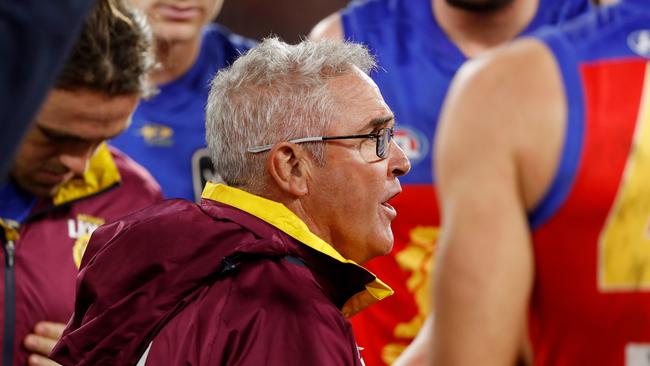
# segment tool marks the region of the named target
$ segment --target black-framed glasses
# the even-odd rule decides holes
[[[375,140],[376,148],[376,155],[381,159],[387,158],[391,141],[393,136],[393,127],[389,128],[383,128],[374,133],[353,135],[335,136],[319,136],[298,138],[289,140],[287,142],[295,143],[316,142],[333,140],[352,139],[364,139],[369,138]],[[265,145],[247,148],[247,152],[252,153],[259,153],[270,150],[274,144]]]

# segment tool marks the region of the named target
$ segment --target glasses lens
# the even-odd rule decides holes
[[[377,143],[377,147],[376,152],[378,157],[383,159],[387,157],[390,143],[392,135],[392,130],[389,128],[385,128],[378,131]]]

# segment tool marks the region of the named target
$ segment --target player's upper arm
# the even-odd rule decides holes
[[[544,108],[546,101],[538,102],[541,97],[556,102],[562,97],[546,98],[548,80],[556,81],[547,75],[550,57],[548,51],[536,41],[525,41],[514,47],[465,64],[454,80],[443,109],[436,138],[436,163],[437,185],[441,203],[443,228],[435,277],[434,306],[436,312],[434,354],[436,364],[452,365],[461,364],[513,364],[522,335],[521,331],[529,293],[532,285],[533,259],[526,213],[554,171],[553,161],[558,155],[550,147],[562,137],[556,134],[561,128],[549,127],[559,115],[554,108]],[[532,168],[547,172],[537,185],[530,185],[523,178]],[[538,161],[539,165],[522,167],[522,162]]]
[[[344,35],[340,12],[337,12],[330,15],[319,22],[311,31],[309,35],[309,39],[317,41],[325,39],[340,40],[344,40]]]

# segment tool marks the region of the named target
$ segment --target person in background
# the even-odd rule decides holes
[[[405,151],[413,166],[412,172],[403,179],[404,191],[394,203],[400,215],[394,223],[395,247],[391,254],[368,263],[368,268],[382,277],[396,290],[396,295],[356,316],[352,322],[368,366],[392,364],[418,332],[431,310],[429,298],[429,283],[436,243],[440,234],[440,221],[436,190],[433,145],[441,107],[453,76],[464,62],[502,44],[545,25],[557,24],[584,12],[590,7],[588,0],[370,0],[353,2],[345,9],[328,17],[315,27],[310,36],[314,39],[328,38],[349,40],[367,45],[378,60],[379,69],[371,74],[399,122],[395,131],[395,140]]]
[[[645,0],[623,0],[619,4],[606,6],[556,28],[543,30],[464,66],[455,78],[441,116],[437,145],[436,163],[444,227],[435,274],[435,319],[433,329],[433,365],[510,365],[514,361],[524,327],[529,330],[534,365],[594,365],[627,366],[648,365],[650,350],[650,244],[648,232],[650,213],[650,88],[650,4]]]
[[[393,292],[359,264],[389,252],[394,242],[390,224],[397,214],[389,202],[401,191],[399,179],[411,168],[403,151],[393,141],[393,115],[367,73],[375,62],[362,45],[328,41],[289,45],[271,37],[215,76],[207,106],[207,139],[213,162],[227,185],[207,183],[200,205],[183,200],[168,200],[96,230],[89,247],[94,259],[82,263],[74,316],[52,355],[61,364],[153,365],[170,364],[214,365],[363,365],[348,317]],[[132,258],[125,269],[122,258],[127,253]]]
[[[3,330],[2,345],[2,365],[52,365],[46,357],[60,335],[73,310],[75,278],[90,235],[98,226],[162,199],[159,186],[145,170],[120,152],[107,146],[105,141],[121,133],[126,127],[140,96],[150,92],[147,74],[154,63],[150,35],[145,19],[117,0],[99,0],[85,21],[76,43],[20,146],[10,169],[10,180],[0,187],[0,235],[3,269],[0,274],[1,301],[0,324]]]
[[[217,181],[221,180],[213,169],[205,142],[205,107],[209,90],[209,82],[218,70],[230,64],[242,53],[254,45],[252,41],[230,33],[219,25],[209,23],[218,15],[224,0],[203,0],[192,2],[180,0],[129,0],[133,5],[146,13],[151,24],[155,38],[157,58],[161,65],[150,75],[160,90],[157,95],[140,103],[133,117],[132,123],[127,132],[112,140],[111,144],[119,148],[148,169],[160,184],[166,198],[183,198],[198,202],[204,185],[208,180]]]

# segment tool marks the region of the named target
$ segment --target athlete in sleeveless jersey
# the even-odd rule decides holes
[[[372,0],[363,2],[354,2],[340,13],[344,38],[367,45],[377,58],[380,68],[371,74],[396,117],[395,140],[406,153],[412,164],[410,175],[400,178],[404,192],[392,202],[399,215],[391,225],[396,239],[391,255],[375,259],[366,265],[373,272],[379,274],[395,289],[395,295],[351,319],[359,345],[365,349],[362,353],[368,365],[391,364],[416,335],[430,310],[429,297],[429,279],[434,248],[439,234],[440,223],[432,169],[432,146],[440,109],[453,76],[467,58],[455,43],[451,41],[435,19],[431,0]],[[590,7],[587,0],[540,0],[537,11],[523,31],[528,33],[544,25],[560,23],[586,11]]]
[[[432,347],[434,364],[502,364],[513,359],[523,324],[527,323],[534,365],[579,365],[650,366],[650,167],[650,25],[650,4],[645,0],[627,0],[580,17],[569,23],[539,31],[534,38],[524,39],[463,67],[453,84],[441,118],[437,144],[437,167],[445,226],[434,293],[436,310]],[[481,182],[480,186],[461,185],[469,181]],[[480,140],[482,147],[471,144]]]
[[[530,333],[536,365],[595,365],[650,366],[650,178],[650,22],[650,3],[644,0],[627,0],[621,5],[609,7],[556,30],[542,31],[538,37],[549,46],[561,67],[569,107],[569,113],[564,158],[548,204],[532,217],[536,285],[533,292],[530,310]]]

